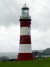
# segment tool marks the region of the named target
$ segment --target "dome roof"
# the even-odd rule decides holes
[[[24,9],[28,10],[29,9],[26,5],[26,4],[21,8]]]

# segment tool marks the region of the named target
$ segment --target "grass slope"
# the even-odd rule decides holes
[[[41,59],[37,59],[33,61],[14,61],[4,62],[0,62],[0,67],[50,67],[50,58],[43,58]]]

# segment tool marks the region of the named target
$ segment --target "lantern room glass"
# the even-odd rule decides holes
[[[29,10],[22,10],[22,14],[29,14]]]

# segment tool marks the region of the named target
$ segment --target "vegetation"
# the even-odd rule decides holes
[[[43,50],[43,53],[48,54],[50,55],[50,48],[46,48],[48,49]]]
[[[19,66],[24,67],[50,67],[50,58],[44,58],[40,59],[37,59],[33,61],[10,61],[4,62],[0,62],[0,67],[21,67]]]

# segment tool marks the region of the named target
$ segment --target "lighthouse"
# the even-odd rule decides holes
[[[33,60],[33,57],[31,45],[31,33],[30,35],[31,31],[31,17],[29,15],[29,9],[26,5],[26,3],[22,8],[22,13],[19,20],[20,22],[20,40],[19,51],[17,61],[29,61]]]

